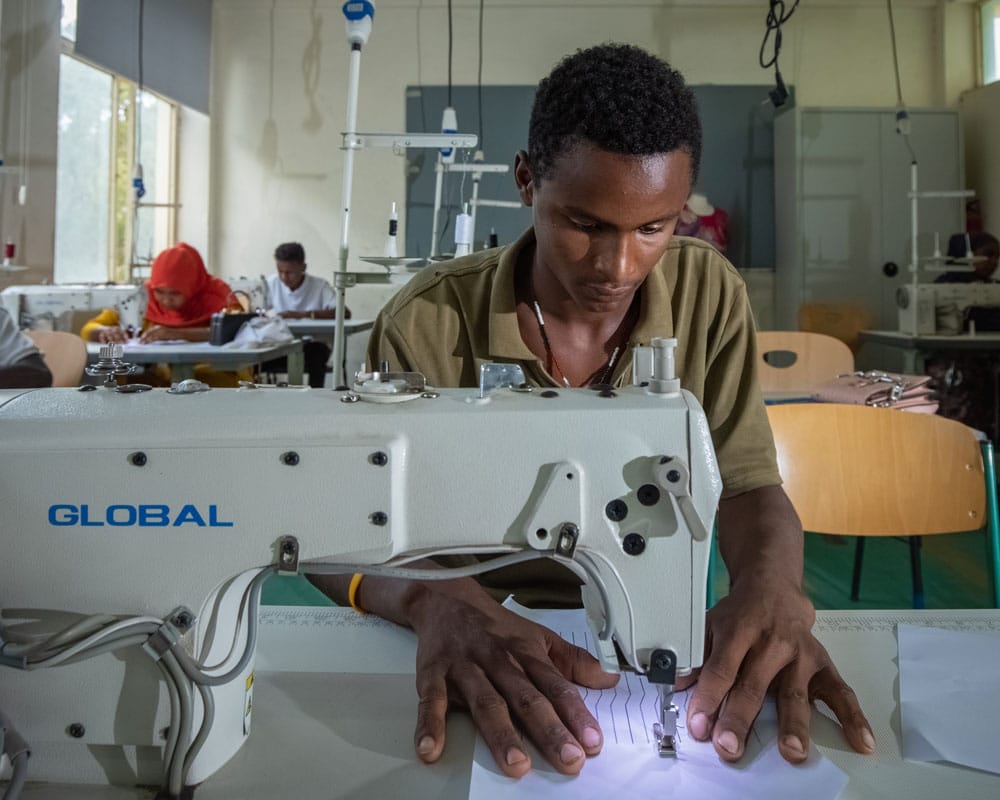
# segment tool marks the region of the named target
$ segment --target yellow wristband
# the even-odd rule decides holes
[[[310,314],[310,318],[314,320],[316,319],[316,316],[315,311],[311,311]]]
[[[356,611],[363,614],[367,612],[357,604],[357,593],[362,581],[365,576],[361,573],[355,573],[353,576],[349,585],[348,596],[348,600],[351,607]]]

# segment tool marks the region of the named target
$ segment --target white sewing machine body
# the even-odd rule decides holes
[[[960,328],[965,310],[971,306],[1000,307],[1000,284],[992,283],[972,282],[968,283],[932,283],[901,286],[897,291],[897,298],[899,328],[901,332],[920,335],[931,335],[948,332],[939,329],[938,319],[943,309],[948,308],[956,326]]]
[[[146,291],[141,285],[87,284],[74,284],[52,285],[11,285],[0,293],[0,299],[12,318],[23,328],[73,331],[75,312],[91,312],[96,315],[102,308],[112,308],[118,312],[122,325],[140,326],[146,306]]]
[[[711,531],[721,487],[706,418],[688,392],[658,395],[634,386],[607,396],[588,390],[522,393],[506,390],[473,402],[474,390],[449,390],[403,403],[340,402],[341,393],[312,390],[217,390],[191,395],[62,389],[0,392],[0,496],[4,497],[5,556],[0,561],[0,612],[7,631],[57,630],[68,622],[34,617],[22,609],[167,617],[183,605],[199,615],[195,631],[181,645],[216,676],[234,667],[247,641],[247,607],[239,604],[262,567],[278,564],[281,537],[295,537],[299,562],[376,565],[406,553],[552,551],[568,529],[578,532],[566,563],[590,566],[583,602],[594,630],[606,627],[632,667],[645,672],[652,648],[672,649],[681,674],[701,664]],[[0,706],[31,745],[30,780],[158,785],[171,700],[155,663],[139,644],[64,666],[28,671],[0,667]],[[250,732],[253,658],[231,680],[214,689],[214,723],[186,778],[189,785],[206,780],[232,756]],[[613,642],[605,636],[600,654],[606,670],[619,667]],[[195,693],[195,730],[204,711]]]

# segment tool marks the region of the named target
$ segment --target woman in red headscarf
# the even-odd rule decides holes
[[[150,277],[146,283],[148,297],[144,323],[138,339],[143,343],[168,340],[208,341],[211,314],[228,307],[232,290],[224,281],[208,274],[200,254],[187,243],[179,243],[161,252],[153,262]],[[127,341],[130,333],[121,328],[118,313],[111,309],[104,309],[99,315],[85,324],[80,334],[84,339],[105,342]]]
[[[198,251],[186,243],[179,243],[159,253],[153,263],[146,285],[148,298],[143,325],[139,334],[140,343],[175,340],[208,341],[211,315],[230,306],[232,302],[232,291],[226,282],[209,274]],[[105,342],[126,342],[133,332],[122,329],[117,311],[104,308],[99,314],[84,325],[80,335],[86,340]],[[205,365],[195,366],[195,377],[216,386],[235,386],[242,374],[214,371]],[[155,376],[143,375],[143,381],[169,382],[169,372],[158,368]]]

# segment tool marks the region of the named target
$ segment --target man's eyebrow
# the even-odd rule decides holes
[[[564,213],[570,216],[579,217],[600,225],[612,226],[610,222],[595,215],[588,210],[570,205],[563,208]],[[659,224],[665,224],[679,217],[680,210],[667,213],[660,217],[646,221],[637,226],[641,228]]]

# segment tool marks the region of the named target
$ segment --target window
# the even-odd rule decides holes
[[[981,25],[983,41],[983,84],[1000,80],[1000,0],[992,0],[988,2],[983,2],[981,8]]]
[[[135,83],[100,69],[65,52],[60,61],[55,253],[54,278],[56,282],[133,282],[145,278],[154,255],[174,242],[176,227],[176,182],[175,178],[176,106],[148,91],[140,91]],[[139,198],[134,188],[139,164],[145,193]]]

